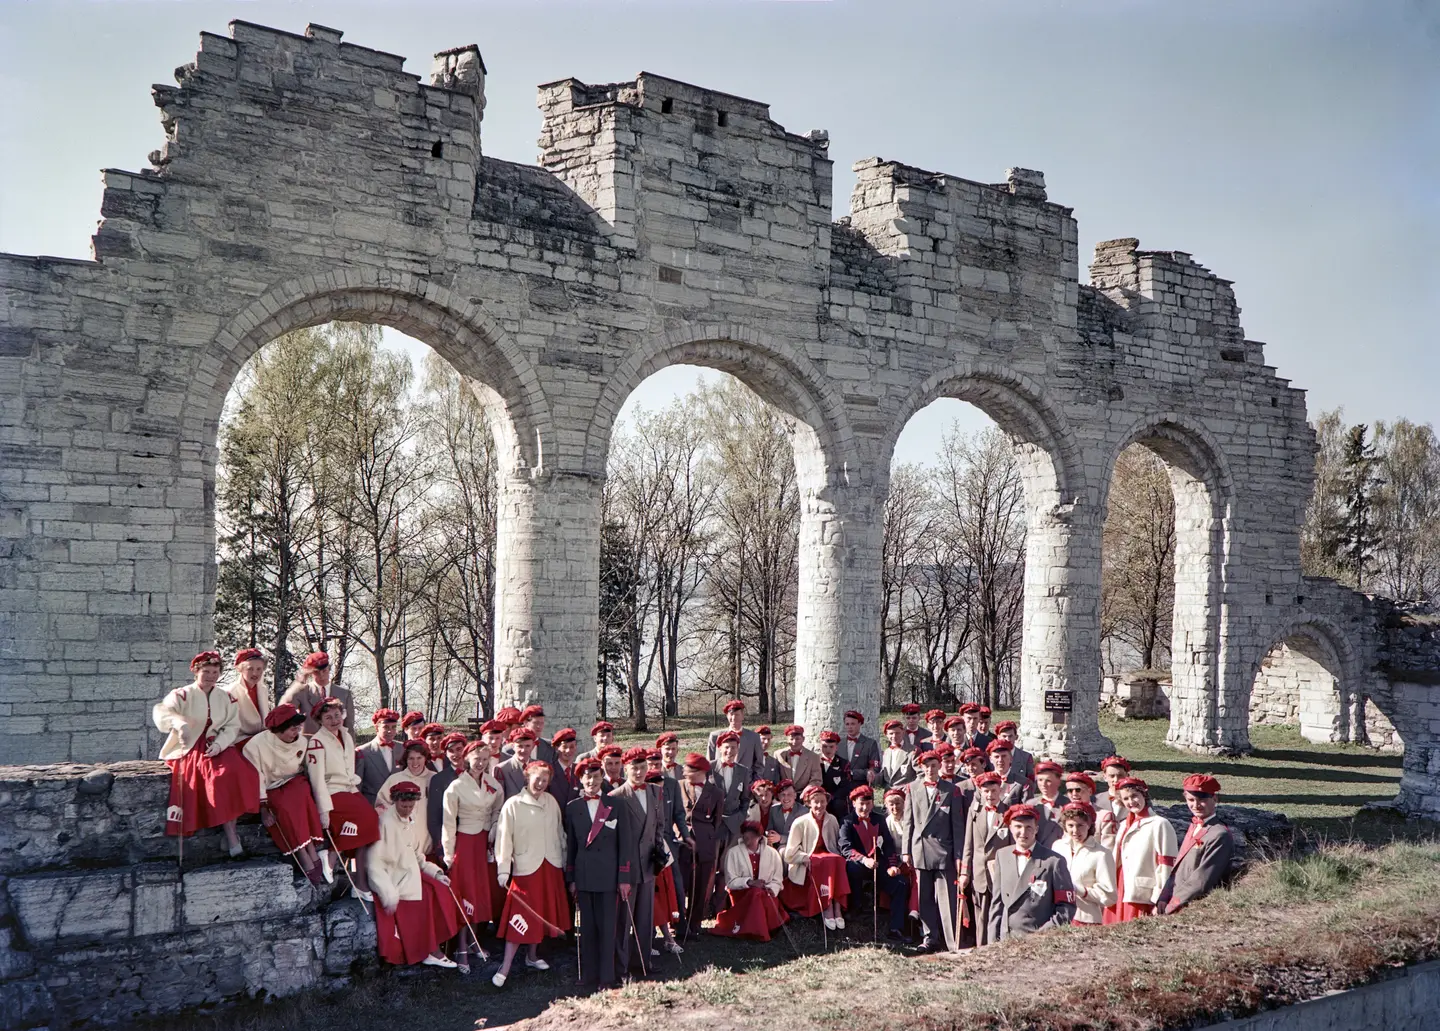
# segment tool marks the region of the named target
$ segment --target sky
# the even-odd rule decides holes
[[[619,81],[646,70],[770,103],[773,117],[792,132],[828,128],[835,167],[835,218],[847,213],[852,162],[872,154],[971,179],[1001,182],[1009,165],[1043,169],[1051,200],[1074,208],[1079,221],[1082,271],[1096,240],[1135,235],[1145,249],[1181,249],[1234,283],[1248,337],[1267,342],[1267,361],[1308,394],[1311,413],[1343,405],[1350,422],[1400,417],[1440,424],[1440,15],[1440,0],[1072,0],[853,2],[368,2],[0,1],[0,251],[87,258],[100,200],[99,168],[141,169],[163,137],[148,86],[173,81],[173,68],[192,60],[201,30],[223,33],[233,17],[299,32],[311,21],[342,29],[348,41],[404,55],[409,70],[424,77],[434,51],[476,42],[489,69],[482,149],[489,155],[528,163],[537,159],[535,85],[572,75],[591,82]],[[958,402],[917,415],[901,440],[896,460],[926,460]],[[672,369],[643,384],[634,399],[654,408],[693,385],[696,372]]]

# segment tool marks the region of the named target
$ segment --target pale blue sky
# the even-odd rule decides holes
[[[793,131],[827,128],[836,165],[836,216],[847,211],[853,160],[876,154],[975,180],[999,181],[1010,164],[1045,170],[1051,199],[1076,209],[1084,265],[1095,240],[1136,235],[1146,249],[1183,249],[1235,284],[1249,337],[1267,342],[1267,360],[1310,394],[1311,411],[1343,404],[1354,421],[1398,416],[1439,423],[1440,211],[1440,1],[1122,0],[867,3],[449,3],[0,2],[0,251],[85,257],[98,212],[100,167],[142,168],[163,136],[147,88],[192,59],[201,29],[222,33],[232,17],[300,31],[309,20],[343,29],[347,40],[404,55],[422,76],[434,51],[478,42],[489,69],[483,150],[509,160],[534,161],[539,124],[534,86],[570,74],[592,82],[629,79],[642,68],[770,103],[774,118]],[[941,419],[920,417],[902,440],[902,460],[931,453]],[[641,387],[645,404],[657,405],[688,378],[675,373]]]

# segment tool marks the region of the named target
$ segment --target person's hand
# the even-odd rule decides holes
[[[396,906],[390,907],[382,907],[388,915],[393,917],[396,913],[398,909],[398,901]]]
[[[902,858],[902,863],[906,865],[912,865],[912,856],[909,854],[903,854],[901,858]]]
[[[572,881],[568,886],[570,896],[572,900],[578,900],[578,889],[575,883]]]
[[[970,876],[966,873],[963,872],[959,874],[958,881],[958,885],[961,891],[967,890],[970,883]]]
[[[876,860],[872,857],[864,857],[862,860],[862,864],[869,869],[873,869],[877,866]]]
[[[274,826],[276,821],[273,813],[270,809],[267,803],[262,806],[260,814],[263,826],[267,828]]]
[[[215,746],[217,740],[215,736],[209,736],[204,740],[205,749],[204,754],[208,757],[213,757],[218,754]]]
[[[776,845],[780,842],[780,835],[774,831],[767,831],[766,838],[767,836],[767,841],[772,847]]]
[[[900,868],[893,866],[887,867],[887,876],[894,877],[899,876],[900,872]]]
[[[752,888],[762,886],[764,882],[758,879],[752,878],[748,880],[748,886]]]
[[[631,885],[627,883],[621,883],[619,886],[619,896],[622,901],[628,901],[631,893]]]

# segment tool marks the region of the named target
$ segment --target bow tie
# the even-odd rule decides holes
[[[1196,816],[1192,818],[1192,827],[1199,828],[1204,825],[1205,821],[1202,817]]]
[[[733,768],[736,764],[732,762],[727,762],[722,764],[722,768]]]
[[[788,754],[793,757],[799,756],[803,754],[803,749],[797,750],[792,749]]]
[[[852,743],[858,743],[858,735],[853,737],[847,737],[847,740]]]
[[[998,812],[998,807],[994,806],[986,805],[985,810],[989,812]]]
[[[1014,849],[1012,850],[1017,857],[1022,857],[1027,858],[1031,857],[1031,851],[1027,850]]]
[[[598,794],[588,794],[588,793],[583,796],[587,801],[598,800],[601,796]]]

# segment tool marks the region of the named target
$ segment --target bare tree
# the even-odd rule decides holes
[[[896,702],[896,690],[907,640],[918,624],[912,596],[922,573],[926,539],[933,531],[931,521],[932,496],[924,471],[913,465],[899,466],[892,472],[883,512],[882,575],[881,681],[884,708],[892,708]]]
[[[1379,545],[1375,558],[1381,589],[1391,597],[1421,601],[1431,601],[1440,590],[1440,442],[1429,424],[1419,425],[1402,418],[1392,423],[1376,422],[1375,442],[1380,462],[1380,484],[1375,500]]]
[[[1136,444],[1121,452],[1112,477],[1102,538],[1102,637],[1119,643],[1133,652],[1141,669],[1168,668],[1174,609],[1176,529],[1174,495],[1167,467],[1161,459]]]

